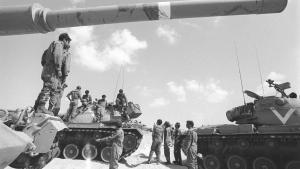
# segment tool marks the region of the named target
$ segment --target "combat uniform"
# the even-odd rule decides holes
[[[55,96],[59,95],[61,88],[62,90],[62,85],[65,81],[68,74],[70,70],[70,60],[71,58],[68,49],[65,49],[62,41],[53,41],[48,48],[43,54],[41,63],[43,67],[41,78],[43,81],[43,87],[35,103],[34,108],[36,111],[40,111],[45,114],[45,106],[49,99],[50,98],[48,110],[52,111],[52,109],[56,103],[59,97]]]
[[[127,105],[127,99],[124,93],[118,93],[116,100],[116,105],[118,106],[118,110],[121,112],[123,112],[123,107],[126,107]]]
[[[154,151],[156,155],[158,161],[160,162],[161,148],[161,147],[163,140],[163,134],[164,130],[162,126],[160,125],[154,125],[152,135],[152,143],[150,152],[148,162],[149,160],[149,163],[152,158]]]
[[[110,158],[110,162],[109,169],[117,169],[119,165],[118,166],[118,161],[122,153],[123,149],[124,131],[123,132],[122,128],[118,128],[115,134],[107,138],[103,139],[104,141],[108,141],[112,142],[111,154]]]
[[[90,94],[86,94],[82,96],[82,99],[86,99],[88,103],[88,104],[92,104],[92,98]]]
[[[171,127],[166,127],[164,130],[164,154],[168,164],[169,162],[170,164],[170,148],[172,144],[172,138]]]
[[[187,156],[187,160],[186,162],[188,169],[196,169],[198,168],[197,163],[197,133],[191,129],[188,129],[187,133],[186,134],[186,139],[187,143],[186,144],[188,145],[186,154]]]
[[[54,107],[53,106],[52,111],[49,106],[49,110],[53,112],[54,116],[58,116],[58,114],[60,110],[61,100],[63,96],[64,90],[67,86],[66,84],[63,84],[62,88],[60,89],[58,93],[55,97],[56,99]]]
[[[78,105],[79,100],[81,100],[81,95],[80,91],[76,89],[77,90],[74,90],[69,93],[68,93],[67,97],[70,99],[70,103],[68,113],[66,119],[67,120],[69,120],[70,115],[72,117],[76,115],[76,112]]]
[[[181,151],[180,138],[179,140],[181,133],[181,131],[178,127],[178,129],[176,128],[174,132],[174,153],[175,163],[179,164],[180,165],[182,164]]]

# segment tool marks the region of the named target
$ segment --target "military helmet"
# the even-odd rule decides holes
[[[71,41],[71,39],[67,33],[61,33],[59,36],[59,40],[61,41],[65,39],[68,41]]]
[[[85,93],[88,94],[89,92],[89,90],[85,90]]]
[[[106,95],[102,95],[102,98],[106,98]]]
[[[121,89],[120,88],[119,93],[123,93],[123,89]]]
[[[81,90],[81,86],[77,86],[76,89]]]

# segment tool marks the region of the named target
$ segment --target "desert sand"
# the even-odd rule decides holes
[[[144,135],[142,142],[137,151],[130,156],[126,158],[127,163],[125,164],[119,164],[119,169],[126,169],[130,168],[139,169],[186,169],[188,168],[184,166],[172,165],[167,165],[156,163],[153,158],[153,163],[149,164],[144,163],[147,161],[151,145],[151,141],[152,141],[150,132],[145,132]],[[85,160],[75,160],[65,159],[55,158],[48,164],[43,168],[46,169],[102,169],[109,168],[109,164],[102,162],[97,162]],[[174,159],[173,152],[173,146],[171,149],[171,161],[175,160]],[[163,149],[162,147],[162,153],[161,157],[162,161],[166,161],[164,156]],[[185,157],[182,152],[182,158],[184,159],[187,157]],[[11,169],[13,168],[7,167],[4,169]]]

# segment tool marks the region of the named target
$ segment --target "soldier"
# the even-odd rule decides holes
[[[116,123],[115,121],[116,130],[115,134],[111,136],[106,138],[98,139],[95,141],[100,142],[104,141],[108,142],[112,142],[112,146],[111,150],[110,161],[109,169],[117,169],[118,167],[118,161],[122,153],[123,147],[124,133],[122,129],[122,123],[121,121],[117,121]]]
[[[153,126],[152,137],[152,142],[151,149],[149,155],[149,157],[147,163],[150,164],[152,159],[153,153],[155,152],[157,159],[158,162],[161,162],[160,157],[161,151],[161,147],[163,140],[163,134],[164,130],[162,126],[162,120],[160,119],[158,119],[156,123],[157,124]]]
[[[123,89],[120,89],[116,99],[116,103],[117,107],[120,112],[123,112],[123,108],[126,107],[127,107],[128,104],[127,99],[124,93],[123,94]]]
[[[181,130],[178,128],[180,128],[180,124],[178,121],[175,125],[174,138],[175,142],[174,140],[174,155],[175,161],[173,161],[173,163],[178,165],[182,165],[181,150],[180,139],[179,139],[181,134]]]
[[[187,161],[186,162],[188,169],[196,169],[198,168],[197,163],[197,133],[191,129],[194,127],[194,122],[192,121],[187,121],[186,124],[187,129],[188,129],[186,133],[186,141],[187,149],[186,153],[187,157]]]
[[[291,92],[289,95],[289,98],[295,98],[296,99],[297,98],[297,94],[295,92]]]
[[[77,113],[76,112],[78,105],[78,101],[81,100],[81,86],[77,86],[76,89],[68,93],[66,97],[69,99],[70,103],[66,118],[67,122],[68,121],[70,116],[72,117],[73,116]]]
[[[98,104],[99,104],[105,107],[107,106],[106,95],[102,95],[101,99],[98,100]]]
[[[89,90],[85,90],[85,93],[82,97],[82,99],[86,99],[88,103],[88,104],[92,104],[92,98],[90,94],[89,95]]]
[[[165,164],[171,164],[170,161],[170,148],[172,145],[172,137],[171,126],[169,122],[167,120],[164,124],[164,153],[166,160],[167,160]]]
[[[76,116],[85,112],[88,110],[89,106],[88,107],[89,104],[87,100],[88,99],[82,99],[81,102],[81,106],[77,108],[76,113],[75,114],[71,114],[71,119],[75,118]]]
[[[69,50],[70,44],[71,39],[67,33],[63,33],[59,35],[59,40],[52,42],[48,48],[44,52],[42,58],[41,63],[43,67],[41,78],[43,81],[43,87],[37,98],[35,102],[34,109],[36,112],[49,113],[45,107],[46,103],[49,101],[49,105],[48,110],[52,111],[52,109],[56,103],[59,97],[55,97],[60,94],[60,90],[65,82],[70,70],[70,62],[71,58]]]

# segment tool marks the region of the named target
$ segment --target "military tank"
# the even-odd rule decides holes
[[[232,169],[299,169],[300,167],[300,100],[291,95],[287,95],[283,90],[290,88],[290,83],[275,84],[273,80],[267,80],[269,86],[274,88],[277,92],[281,93],[281,97],[273,96],[264,97],[250,91],[244,91],[249,96],[255,100],[242,106],[236,107],[226,112],[227,119],[237,125],[223,125],[202,129],[197,129],[198,137],[198,152],[202,154],[203,158],[203,164],[205,169],[221,169],[225,168]]]
[[[118,120],[123,122],[124,137],[123,148],[123,152],[120,158],[125,158],[135,152],[139,146],[143,137],[141,130],[132,125],[130,121],[140,116],[142,113],[139,105],[129,102],[124,112],[118,112],[119,108],[116,108],[114,105],[110,104],[108,106],[96,105],[87,105],[84,109],[78,108],[78,110],[84,110],[82,111],[78,111],[75,117],[69,120],[66,124],[69,128],[59,133],[58,139],[58,145],[61,151],[60,156],[61,158],[74,159],[88,159],[96,161],[101,161],[108,162],[110,158],[110,143],[100,142],[96,142],[95,139],[103,138],[111,136],[114,132],[114,127],[111,125]],[[101,116],[100,120],[97,116],[97,112],[98,114],[100,109]],[[130,120],[126,118],[128,116]]]
[[[54,158],[58,156],[59,149],[56,136],[58,132],[59,132],[66,128],[66,126],[60,118],[44,114],[38,113],[31,113],[32,111],[28,112],[27,113],[28,109],[24,109],[20,111],[7,110],[1,109],[0,112],[1,116],[0,125],[0,133],[6,136],[1,138],[0,155],[0,167],[3,168],[8,165],[14,168],[27,168],[38,169],[42,168],[49,162]],[[33,116],[26,116],[30,114]]]

